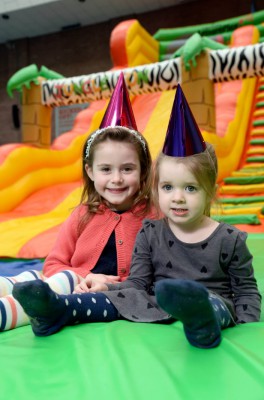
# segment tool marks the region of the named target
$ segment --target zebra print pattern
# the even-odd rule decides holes
[[[87,102],[110,98],[119,76],[120,71],[108,71],[84,76],[54,80],[47,80],[42,83],[42,103],[51,106],[56,106]],[[216,82],[220,82],[248,78],[256,76],[264,76],[264,43],[259,44],[213,51],[209,51],[209,65],[208,78]],[[181,58],[180,58],[129,68],[123,70],[128,90],[131,95],[137,95],[161,91],[170,90],[176,88],[177,83],[181,83],[182,76],[181,71]]]
[[[49,80],[42,82],[42,104],[53,106],[66,105],[76,103],[81,103],[110,98],[119,76],[120,71],[106,71],[108,72],[97,73],[89,75],[63,79],[55,80]],[[129,68],[123,70],[128,90],[131,95],[137,95],[168,90],[175,89],[178,83],[181,79],[181,75],[180,58],[178,59],[172,59],[168,61]]]
[[[257,76],[264,76],[264,43],[222,50],[210,51],[210,59],[209,64],[210,68],[209,73],[209,78],[215,82],[220,82],[241,79],[249,78]]]

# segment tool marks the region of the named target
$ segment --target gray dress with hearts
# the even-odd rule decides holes
[[[143,227],[137,236],[132,259],[131,271],[127,280],[120,283],[108,285],[109,291],[104,292],[123,318],[133,321],[142,322],[156,322],[170,319],[169,315],[158,307],[155,296],[155,283],[161,279],[172,278],[190,279],[201,283],[207,287],[209,291],[220,297],[226,304],[236,322],[252,322],[260,320],[261,296],[258,290],[252,264],[252,256],[246,244],[247,234],[228,224],[220,223],[212,234],[206,239],[197,243],[184,243],[177,239],[169,227],[165,219],[160,220],[147,220],[143,221]]]

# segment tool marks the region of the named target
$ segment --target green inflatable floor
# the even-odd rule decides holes
[[[61,332],[46,338],[35,337],[29,326],[24,327],[0,334],[0,400],[75,400],[79,399],[108,400],[229,400],[233,399],[246,400],[264,400],[264,317],[262,313],[261,322],[242,325],[223,331],[223,340],[218,348],[207,350],[198,349],[190,346],[184,337],[181,322],[176,322],[170,325],[144,324],[121,321],[110,323],[97,323],[64,328]],[[248,241],[249,246],[254,256],[254,266],[260,290],[264,296],[264,235],[250,235]]]

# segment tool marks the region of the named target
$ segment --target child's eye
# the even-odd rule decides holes
[[[164,185],[163,184],[162,188],[164,191],[168,191],[172,190],[172,186],[168,184]]]
[[[102,166],[101,171],[106,173],[110,171],[110,168],[108,167],[103,167]]]
[[[125,173],[130,173],[136,170],[137,170],[137,166],[134,164],[127,164],[122,166],[122,171]]]
[[[197,191],[196,187],[190,185],[186,187],[186,191],[189,192],[193,192]]]

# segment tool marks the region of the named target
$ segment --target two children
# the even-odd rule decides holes
[[[232,226],[217,222],[210,218],[210,206],[215,194],[217,171],[217,161],[212,146],[205,144],[179,85],[178,86],[164,147],[155,165],[155,176],[154,191],[164,218],[159,220],[146,219],[137,236],[132,259],[130,274],[127,280],[113,284],[96,282],[87,276],[81,288],[75,290],[79,293],[68,295],[59,295],[52,291],[48,285],[40,280],[15,284],[13,294],[30,317],[33,331],[38,336],[50,335],[60,330],[63,326],[79,323],[103,321],[113,321],[121,318],[137,322],[157,322],[178,320],[182,321],[186,338],[192,345],[202,348],[213,348],[221,342],[221,329],[241,323],[258,321],[260,316],[261,299],[254,276],[252,264],[252,257],[246,245],[246,234]]]

